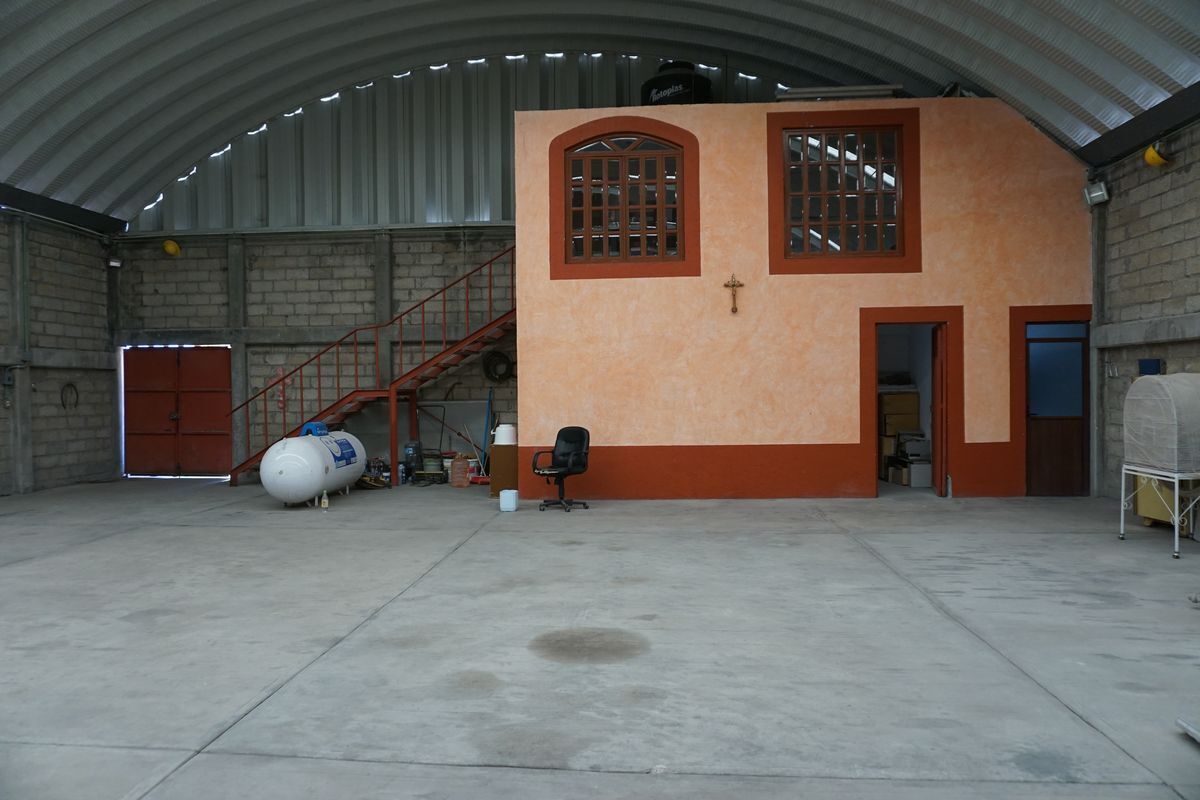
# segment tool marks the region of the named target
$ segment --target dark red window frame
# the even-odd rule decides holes
[[[921,272],[919,113],[917,109],[862,110],[775,113],[767,115],[769,257],[771,274],[832,274]],[[897,248],[893,251],[830,254],[826,252],[791,253],[792,229],[788,204],[800,194],[807,198],[818,197],[826,204],[831,196],[843,200],[848,193],[844,190],[830,191],[824,186],[819,194],[795,193],[789,183],[790,158],[787,149],[788,135],[807,131],[823,134],[848,131],[896,132],[897,192]],[[874,193],[883,203],[883,194]],[[859,228],[860,236],[865,235],[865,229]],[[844,235],[850,231],[843,226]]]
[[[699,152],[698,141],[694,135],[684,129],[647,117],[621,116],[600,119],[578,126],[555,137],[549,148],[549,250],[551,279],[584,279],[700,276]],[[629,257],[625,256],[577,259],[572,257],[572,212],[571,201],[572,179],[569,167],[579,148],[593,142],[624,135],[643,136],[671,146],[675,152],[623,153],[618,155],[656,155],[669,154],[679,158],[677,180],[678,256]],[[626,196],[621,201],[622,222],[628,222]],[[623,223],[619,235],[624,239],[629,235]],[[659,254],[664,252],[664,240],[660,238]],[[629,250],[623,243],[621,253],[626,254]],[[585,227],[590,227],[590,219],[585,219]]]

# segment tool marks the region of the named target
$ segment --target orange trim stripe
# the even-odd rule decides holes
[[[566,495],[582,499],[671,499],[825,497],[874,497],[876,474],[862,471],[863,448],[859,444],[789,445],[591,446],[589,453],[589,468],[587,473],[566,479]],[[529,467],[534,452],[550,447],[523,447],[518,447],[520,496],[527,500],[555,496],[555,486],[532,474]]]

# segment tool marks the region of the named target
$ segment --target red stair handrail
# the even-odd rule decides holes
[[[396,377],[404,374],[404,319],[420,312],[420,363],[427,361],[426,307],[440,299],[442,316],[441,342],[438,351],[444,351],[451,342],[467,338],[477,331],[471,328],[470,279],[487,270],[487,316],[479,330],[515,308],[515,259],[508,260],[509,285],[514,295],[499,314],[494,301],[495,269],[496,263],[515,253],[515,247],[510,246],[487,261],[464,274],[422,300],[397,313],[389,321],[356,327],[291,370],[274,379],[229,412],[231,418],[239,412],[244,413],[245,463],[250,462],[273,443],[299,427],[304,421],[304,370],[315,364],[316,378],[316,406],[322,416],[345,403],[357,391],[384,389],[380,360],[381,333],[396,325],[399,362]],[[461,284],[465,285],[463,335],[454,340],[449,339],[446,316],[448,293]],[[374,382],[372,386],[362,386],[359,352],[360,335],[367,331],[371,337],[367,342],[373,344]],[[321,360],[334,350],[335,367],[334,394],[329,405],[324,402]],[[262,403],[263,421],[263,446],[256,451],[251,445],[252,427],[250,414],[254,404]],[[354,386],[342,387],[341,350],[346,344],[353,348]],[[294,425],[288,423],[287,387],[294,381],[298,384],[300,401],[297,413],[301,421]],[[279,407],[281,411],[278,435],[272,436],[270,420],[270,394],[279,391]]]

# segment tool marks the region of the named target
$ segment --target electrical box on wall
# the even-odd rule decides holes
[[[1151,358],[1152,359],[1138,359],[1138,375],[1158,375],[1165,374],[1165,364],[1164,360]]]

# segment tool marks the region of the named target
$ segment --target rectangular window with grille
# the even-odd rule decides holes
[[[835,256],[895,253],[900,246],[903,233],[903,216],[899,201],[902,180],[897,155],[901,133],[898,128],[848,128],[786,132],[788,234],[788,256]]]
[[[795,273],[920,272],[920,176],[918,112],[914,109],[883,109],[854,111],[794,112],[768,115],[770,253],[772,273]]]

